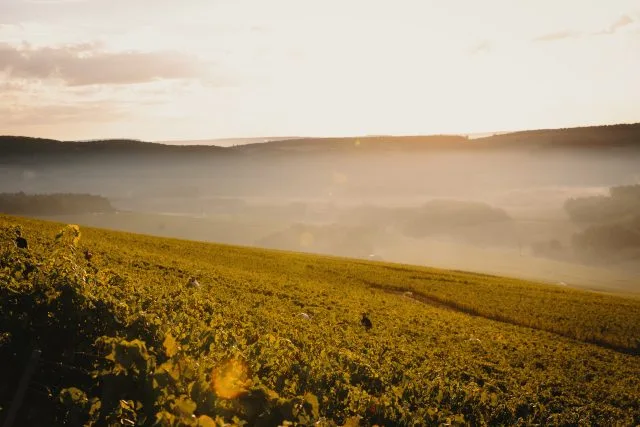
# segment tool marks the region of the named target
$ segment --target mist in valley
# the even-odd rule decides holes
[[[318,141],[285,141],[209,150],[198,146],[156,155],[124,153],[116,149],[84,155],[42,153],[38,156],[8,156],[0,165],[0,192],[34,194],[70,193],[98,195],[108,199],[112,210],[25,213],[64,222],[171,237],[290,250],[484,272],[546,281],[557,285],[640,292],[640,226],[640,191],[635,187],[612,202],[611,187],[632,186],[640,182],[640,155],[634,150],[617,149],[595,150],[585,148],[503,145],[496,138],[490,148],[476,149],[477,140],[435,146],[409,142],[392,144],[353,139],[338,143]],[[610,216],[590,217],[584,212],[611,210]],[[623,206],[617,210],[603,205]]]

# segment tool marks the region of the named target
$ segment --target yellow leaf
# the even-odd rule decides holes
[[[360,426],[360,418],[362,418],[358,416],[354,416],[346,419],[344,425],[343,423],[343,427],[356,427]]]
[[[159,367],[158,371],[161,372],[163,371],[167,373],[173,380],[177,381],[180,377],[180,371],[178,365],[170,362],[166,362],[162,364]]]
[[[176,338],[173,338],[171,334],[167,334],[163,343],[163,346],[165,350],[165,352],[168,357],[172,357],[177,353],[178,349],[178,345],[175,339]]]
[[[213,419],[206,415],[202,415],[198,418],[197,422],[197,426],[200,427],[217,427],[217,425]]]
[[[246,392],[251,383],[246,365],[241,360],[233,359],[226,362],[214,370],[212,376],[212,386],[217,396],[227,399],[233,399]]]
[[[495,393],[491,393],[491,404],[492,406],[496,406],[499,402],[499,399],[497,394]]]
[[[181,396],[176,400],[174,408],[184,417],[190,417],[196,409],[197,405],[192,400],[185,396]]]
[[[311,407],[311,411],[314,418],[318,418],[319,416],[319,403],[317,398],[314,394],[310,393],[305,393],[304,398],[305,402]]]

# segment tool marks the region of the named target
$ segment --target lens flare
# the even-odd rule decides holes
[[[235,359],[231,359],[213,370],[212,377],[212,387],[217,396],[226,399],[233,399],[246,392],[251,383],[246,365],[242,361]]]

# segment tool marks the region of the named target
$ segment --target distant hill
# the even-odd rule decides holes
[[[44,153],[103,151],[109,149],[115,149],[133,153],[150,153],[163,151],[178,152],[189,152],[256,151],[262,152],[272,150],[314,151],[325,149],[367,148],[372,149],[450,149],[505,148],[585,148],[640,147],[640,123],[603,126],[597,126],[560,129],[545,129],[506,133],[473,139],[467,136],[453,135],[377,136],[324,138],[308,137],[273,137],[216,139],[200,141],[174,141],[170,144],[145,142],[137,140],[115,139],[88,141],[65,141],[17,136],[0,136],[0,153],[4,155],[13,154],[30,154],[35,150]],[[236,144],[230,147],[221,147],[223,145]],[[202,142],[217,143],[208,145]]]
[[[375,136],[353,137],[317,138],[312,137],[275,141],[259,144],[251,144],[235,147],[233,149],[244,152],[255,152],[266,153],[275,151],[284,152],[311,153],[313,152],[358,151],[366,150],[371,151],[390,150],[397,151],[423,149],[454,150],[474,148],[467,137],[455,135],[435,135],[419,136]]]
[[[640,123],[603,126],[597,126],[560,129],[532,130],[494,135],[475,139],[458,135],[374,136],[325,138],[307,137],[286,137],[282,139],[260,138],[247,138],[212,140],[207,142],[230,144],[245,144],[226,147],[215,145],[203,145],[201,141],[183,141],[170,144],[154,143],[132,140],[63,141],[16,136],[0,136],[0,160],[15,157],[38,155],[116,154],[133,155],[190,154],[199,156],[239,153],[249,154],[292,153],[300,154],[324,152],[354,151],[455,150],[563,150],[584,149],[591,150],[628,149],[640,150]],[[271,139],[267,142],[260,142],[266,139]]]
[[[534,130],[499,134],[478,138],[456,135],[406,136],[378,136],[335,138],[304,138],[270,142],[265,144],[254,144],[235,148],[246,151],[268,151],[274,149],[285,151],[315,151],[329,149],[335,150],[339,149],[415,150],[476,150],[497,149],[506,150],[591,149],[629,148],[640,149],[640,123],[628,124],[560,129]]]
[[[299,136],[287,136],[285,137],[273,137],[233,138],[200,139],[192,140],[173,140],[153,141],[157,143],[171,145],[212,145],[222,147],[231,147],[239,145],[262,143],[291,139],[299,139]]]
[[[479,143],[497,147],[532,146],[549,149],[584,148],[615,148],[627,147],[640,148],[640,123],[626,124],[556,129],[532,130],[501,134],[477,139]]]
[[[218,146],[203,146],[197,145],[185,146],[169,145],[133,140],[125,140],[64,141],[17,136],[0,136],[0,164],[4,163],[25,162],[31,163],[52,162],[61,162],[80,158],[84,159],[97,158],[102,160],[110,158],[119,158],[152,160],[157,159],[174,159],[178,154],[182,157],[190,157],[199,158],[226,153],[226,149]]]

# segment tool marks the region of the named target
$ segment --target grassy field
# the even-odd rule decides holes
[[[511,424],[515,423],[633,425],[640,424],[640,300],[479,274],[202,243],[77,227],[0,215],[0,351],[3,381],[0,385],[0,419],[6,418],[30,354],[41,351],[15,425],[71,424],[146,425],[256,425],[301,424],[338,425]],[[15,247],[16,226],[30,245],[27,250]],[[366,312],[374,327],[366,330],[359,321]]]

